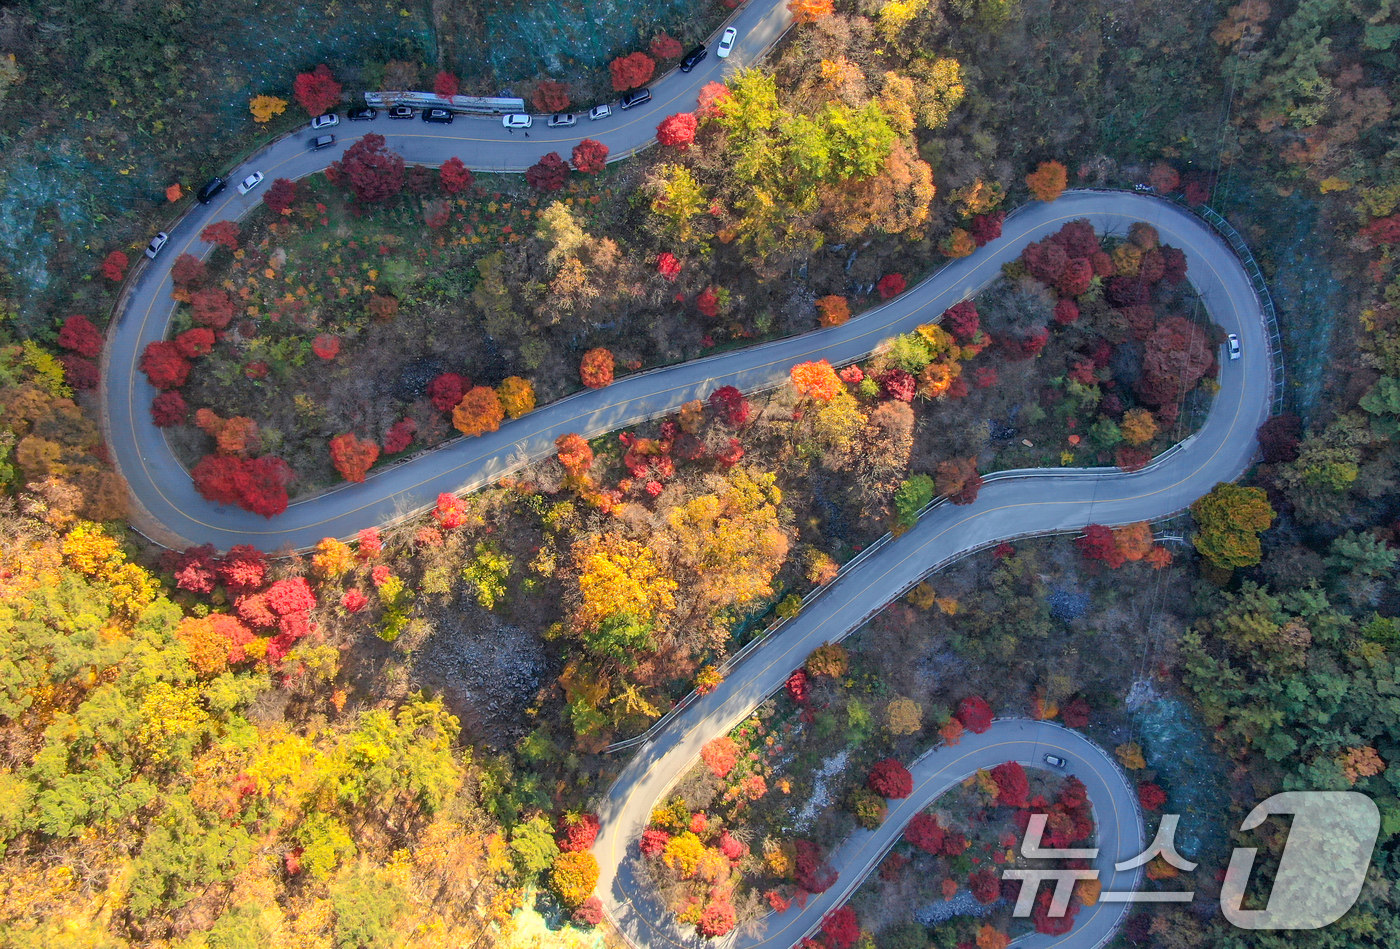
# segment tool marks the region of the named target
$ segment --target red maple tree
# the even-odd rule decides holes
[[[539,113],[561,113],[569,108],[570,100],[568,93],[568,86],[564,83],[552,80],[543,80],[536,85],[532,98],[532,102]]]
[[[434,77],[434,94],[445,99],[450,99],[458,94],[460,84],[458,78],[450,72],[440,71]]]
[[[1015,761],[1008,761],[994,767],[989,773],[997,788],[997,803],[1002,806],[1019,807],[1025,806],[1029,789],[1028,779],[1022,765]]]
[[[249,460],[238,455],[206,455],[196,466],[192,473],[194,484],[204,498],[218,503],[235,505],[251,512],[270,518],[284,512],[288,504],[287,485],[294,475],[290,467],[283,459],[268,456]]]
[[[171,278],[176,288],[184,290],[192,290],[202,285],[207,277],[207,271],[203,261],[188,253],[182,253],[175,260],[171,269]]]
[[[206,327],[196,327],[179,334],[174,341],[181,354],[188,358],[197,358],[207,354],[212,351],[215,341],[215,335],[213,330]]]
[[[986,732],[993,722],[993,712],[989,704],[979,696],[972,696],[962,700],[956,713],[956,717],[968,731],[978,734]]]
[[[64,368],[64,379],[73,389],[95,389],[100,379],[100,375],[96,361],[72,353],[64,353],[58,357]]]
[[[84,357],[95,358],[100,355],[104,342],[101,334],[85,315],[72,315],[66,319],[58,335],[58,345],[75,352]]]
[[[471,380],[457,373],[447,372],[436,376],[428,386],[427,394],[434,407],[443,412],[451,412],[461,400],[466,391],[471,388]]]
[[[174,389],[184,385],[188,379],[190,364],[173,341],[153,341],[147,345],[139,362],[139,369],[146,374],[152,386],[163,390]]]
[[[125,271],[129,264],[129,259],[125,253],[115,249],[105,257],[101,266],[102,275],[107,279],[118,283],[124,279]]]
[[[585,386],[595,389],[604,387],[611,384],[614,379],[614,358],[612,353],[605,348],[599,347],[586,352],[580,363],[580,378]]]
[[[730,384],[716,390],[709,397],[710,405],[723,419],[730,426],[736,428],[743,426],[749,419],[751,412],[751,406],[740,390]]]
[[[1141,782],[1138,786],[1138,796],[1140,804],[1145,810],[1154,811],[1159,809],[1167,801],[1167,796],[1164,790],[1157,784],[1148,782]]]
[[[334,179],[347,185],[358,200],[363,203],[381,202],[402,192],[405,180],[405,164],[402,156],[387,149],[384,136],[374,133],[368,133],[346,151],[343,158],[329,166]]]
[[[912,845],[930,854],[938,854],[942,848],[945,831],[934,816],[922,813],[914,815],[906,827],[904,833],[905,839]]]
[[[569,167],[557,152],[551,152],[541,157],[537,163],[529,167],[525,174],[527,183],[533,188],[543,191],[556,191],[561,189],[567,180]]]
[[[155,397],[152,402],[150,409],[153,422],[157,427],[169,427],[183,423],[188,419],[189,408],[182,395],[177,391],[166,391]]]
[[[283,178],[276,178],[263,194],[263,202],[273,213],[281,215],[289,212],[297,198],[297,185],[294,180]]]
[[[394,454],[404,451],[412,444],[417,428],[417,424],[412,418],[405,418],[390,427],[385,435],[383,448],[386,454]]]
[[[876,287],[878,294],[882,300],[887,300],[901,293],[906,289],[907,283],[905,277],[899,273],[891,273],[881,278]]]
[[[587,174],[595,174],[602,171],[606,167],[609,150],[607,146],[596,140],[585,138],[572,149],[571,162],[575,170]]]
[[[822,930],[830,949],[850,949],[860,937],[859,923],[853,908],[845,906],[827,914],[822,923]]]
[[[342,94],[342,85],[337,82],[328,66],[320,64],[311,72],[298,74],[294,81],[294,95],[299,104],[313,117],[326,113],[340,103]]]
[[[238,250],[241,232],[238,224],[234,221],[222,220],[207,225],[201,230],[200,239],[205,242],[219,245],[231,250]]]
[[[897,799],[907,798],[912,792],[912,776],[906,767],[897,760],[890,758],[877,762],[872,768],[867,779],[867,785],[870,790],[886,798]]]
[[[612,60],[609,65],[613,90],[620,92],[643,86],[653,77],[656,62],[645,53],[638,52]]]
[[[564,852],[583,852],[592,847],[599,833],[600,821],[596,815],[584,812],[571,821],[567,817],[565,827],[557,839],[558,848]]]
[[[448,194],[457,194],[472,186],[475,181],[474,175],[465,165],[460,158],[451,157],[439,169],[440,183],[444,192]]]
[[[656,35],[650,42],[649,47],[650,54],[658,60],[677,58],[683,53],[683,47],[680,42],[664,32]]]
[[[692,113],[676,113],[665,118],[657,127],[656,136],[658,142],[663,145],[670,146],[683,150],[689,147],[694,141],[697,128],[696,116]]]
[[[374,441],[358,439],[353,433],[345,433],[331,439],[329,444],[332,461],[338,472],[348,481],[359,483],[365,481],[365,475],[380,454],[380,448]]]

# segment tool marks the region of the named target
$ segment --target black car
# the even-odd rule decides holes
[[[361,107],[353,108],[347,111],[347,119],[354,121],[366,121],[376,119],[378,112],[374,107]]]
[[[428,123],[447,124],[452,124],[455,115],[449,110],[440,108],[430,108],[424,110],[422,114],[423,121]]]
[[[415,111],[412,107],[399,105],[401,106],[395,106],[389,109],[389,118],[394,119],[411,119],[415,115]]]
[[[336,137],[331,134],[326,134],[313,139],[311,143],[311,151],[319,150],[333,146],[336,141]]]
[[[207,204],[226,187],[226,181],[220,177],[214,177],[196,193],[197,201],[202,204]]]
[[[686,53],[679,63],[679,71],[688,73],[690,71],[707,56],[708,52],[707,47],[702,45],[695,48]]]
[[[631,91],[623,95],[620,101],[620,107],[624,110],[626,110],[651,100],[652,96],[649,89],[643,88]]]

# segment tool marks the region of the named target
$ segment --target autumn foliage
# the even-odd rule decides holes
[[[887,300],[903,292],[907,286],[907,281],[901,273],[892,273],[883,276],[876,286],[877,292],[882,300]]]
[[[471,187],[475,181],[474,175],[459,158],[454,156],[443,163],[439,170],[439,177],[442,190],[448,194],[458,194]]]
[[[434,76],[434,94],[440,98],[449,99],[455,97],[458,93],[460,85],[458,78],[450,72],[440,71]]]
[[[107,279],[113,282],[121,282],[124,278],[126,269],[129,265],[129,260],[126,254],[118,250],[114,250],[105,257],[101,266],[101,273]]]
[[[1038,200],[1045,202],[1053,201],[1061,195],[1067,186],[1068,180],[1066,167],[1058,161],[1041,162],[1035,171],[1027,175],[1025,181],[1033,196]]]
[[[558,459],[567,472],[574,477],[581,477],[587,473],[594,460],[594,454],[587,441],[577,434],[571,433],[559,436],[555,443],[558,453]]]
[[[453,424],[460,431],[472,437],[497,430],[506,415],[495,390],[487,386],[475,386],[465,393],[453,412]]]
[[[844,296],[836,295],[830,295],[819,298],[816,303],[819,314],[819,325],[825,327],[832,327],[844,325],[850,318],[849,304]]]
[[[533,385],[526,379],[516,376],[510,376],[505,379],[497,389],[497,394],[502,408],[511,419],[518,419],[535,408],[536,400]]]
[[[184,385],[188,378],[191,366],[174,341],[152,341],[145,349],[137,367],[146,375],[152,386],[164,390],[174,389]]]
[[[73,315],[66,319],[58,335],[58,345],[87,358],[95,358],[100,355],[104,342],[100,333],[87,317],[80,315]]]
[[[331,110],[341,102],[342,86],[337,82],[328,66],[320,64],[313,71],[297,75],[294,82],[294,95],[298,103],[312,116],[318,116]]]
[[[884,759],[873,766],[867,778],[867,785],[870,790],[886,798],[901,799],[908,797],[912,792],[912,777],[906,766],[894,759]]]
[[[289,213],[296,200],[298,189],[295,181],[285,178],[276,178],[264,192],[262,198],[263,202],[273,213],[281,215]]]
[[[348,148],[342,159],[332,164],[329,169],[334,180],[350,188],[356,199],[364,203],[380,202],[399,194],[403,189],[405,178],[405,167],[403,157],[387,149],[385,137],[375,133],[368,133]]]
[[[832,0],[789,0],[787,8],[793,14],[794,22],[801,24],[812,23],[824,17],[830,16],[834,9]]]
[[[470,380],[456,373],[448,372],[436,376],[429,385],[427,392],[429,399],[436,409],[442,412],[451,412],[471,385]]]
[[[551,80],[543,80],[536,85],[532,98],[532,102],[539,113],[559,113],[569,109],[570,101],[567,84]]]
[[[208,455],[198,463],[192,473],[195,485],[203,497],[217,503],[235,505],[251,512],[270,518],[285,511],[288,503],[287,484],[292,480],[292,470],[283,459],[266,456],[254,459],[248,459],[235,455]]]
[[[365,475],[380,454],[380,448],[374,441],[358,439],[353,433],[346,433],[331,439],[329,444],[332,461],[337,471],[348,481],[359,483],[365,481]]]
[[[955,716],[967,730],[975,734],[981,734],[989,729],[993,721],[993,712],[987,701],[979,696],[971,696],[961,701]]]
[[[201,241],[218,245],[231,250],[238,250],[241,231],[236,221],[220,220],[207,225],[201,230],[200,237]]]
[[[683,150],[689,147],[694,140],[697,127],[697,121],[694,113],[676,113],[665,118],[657,127],[656,136],[658,142],[663,145],[675,147]]]
[[[830,402],[840,391],[844,391],[844,386],[839,377],[829,362],[824,360],[795,364],[790,371],[790,379],[798,395],[811,398],[819,402]]]
[[[594,389],[601,388],[611,384],[614,378],[614,358],[612,353],[605,348],[599,347],[588,351],[583,357],[580,364],[580,377],[582,382],[586,387]]]
[[[638,52],[612,60],[609,64],[613,90],[619,92],[625,91],[643,86],[653,77],[656,62],[645,53]]]
[[[560,190],[567,180],[569,166],[556,151],[543,155],[538,162],[527,169],[525,175],[527,183],[534,189],[549,192]]]
[[[590,138],[585,138],[571,150],[571,164],[576,171],[586,174],[595,174],[601,172],[606,167],[609,150],[607,146],[600,142]]]

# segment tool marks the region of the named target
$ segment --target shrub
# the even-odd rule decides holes
[[[867,780],[867,786],[874,792],[886,798],[901,799],[908,797],[912,792],[912,777],[907,768],[895,759],[884,759],[873,766]]]

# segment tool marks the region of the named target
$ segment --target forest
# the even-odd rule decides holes
[[[290,503],[421,451],[493,430],[579,388],[603,388],[627,373],[842,323],[999,237],[1006,213],[1077,187],[1142,188],[1226,215],[1257,253],[1279,307],[1288,382],[1283,409],[1258,432],[1259,464],[1163,524],[1092,525],[1079,536],[1004,544],[927,578],[841,642],[821,647],[732,733],[715,738],[656,812],[630,858],[673,918],[714,940],[833,885],[825,859],[852,828],[880,826],[919,754],[1006,715],[1062,723],[1114,753],[1147,815],[1192,814],[1195,904],[1135,909],[1114,944],[1155,948],[1397,945],[1400,713],[1397,697],[1400,414],[1400,191],[1393,92],[1400,16],[1388,3],[1070,4],[1055,0],[792,0],[796,25],[772,52],[657,125],[657,146],[613,165],[599,143],[545,155],[523,176],[410,166],[371,135],[322,176],[269,182],[254,213],[201,234],[213,255],[174,261],[176,318],[141,360],[155,420],[207,499],[276,518]],[[144,243],[231,157],[361,92],[409,83],[491,93],[509,82],[540,110],[579,106],[658,77],[730,11],[707,3],[668,23],[648,14],[602,58],[516,75],[471,73],[451,36],[481,36],[494,4],[440,3],[390,16],[368,4],[230,6],[137,3],[15,4],[0,12],[3,272],[0,276],[0,737],[0,942],[26,949],[620,945],[595,895],[597,802],[627,759],[608,744],[639,733],[688,694],[718,686],[730,655],[788,616],[885,532],[901,533],[936,496],[971,503],[988,472],[1019,467],[1140,466],[1192,433],[1212,404],[1221,338],[1191,288],[1183,256],[1146,225],[1106,236],[1077,221],[1023,251],[989,288],[850,365],[803,361],[773,393],[721,389],[673,414],[595,438],[561,437],[556,454],[470,496],[442,495],[429,513],[298,551],[163,549],[129,527],[127,491],[107,456],[98,387],[109,314]],[[907,825],[901,843],[809,940],[825,949],[991,949],[1062,920],[1009,918],[1013,889],[990,870],[1036,812],[1068,843],[1094,833],[1077,783],[1010,766],[981,773]],[[1287,829],[1236,830],[1256,802],[1288,789],[1356,789],[1377,802],[1383,825],[1359,903],[1335,925],[1308,933],[1244,932],[1221,919],[1214,895],[1231,846],[1260,846],[1265,890]],[[257,46],[279,16],[312,23],[315,43]],[[1147,885],[1172,889],[1174,867],[1154,865]]]

